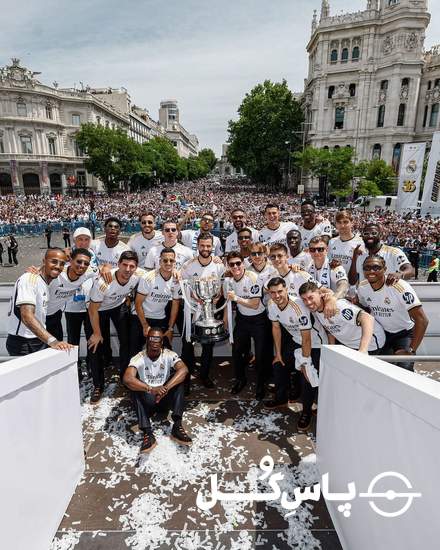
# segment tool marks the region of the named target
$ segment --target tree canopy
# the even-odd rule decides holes
[[[197,157],[181,158],[172,144],[167,138],[156,137],[147,142],[140,144],[128,137],[125,131],[88,123],[82,125],[76,136],[77,143],[86,154],[85,165],[88,171],[101,180],[109,193],[120,188],[121,182],[126,189],[130,184],[131,188],[142,189],[157,181],[166,181],[191,180],[203,177],[212,169],[216,162],[215,153],[210,149],[203,149]]]
[[[229,137],[228,159],[234,167],[244,169],[245,173],[258,183],[275,185],[280,183],[289,166],[289,155],[301,146],[301,124],[303,120],[303,115],[300,106],[287,86],[286,80],[278,84],[267,80],[262,84],[258,84],[244,98],[238,110],[239,117],[237,121],[229,121],[228,131]]]

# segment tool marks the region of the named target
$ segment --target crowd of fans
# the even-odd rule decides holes
[[[196,182],[181,182],[160,185],[141,193],[116,193],[110,196],[103,194],[84,197],[56,196],[15,196],[11,195],[0,197],[0,225],[45,224],[50,223],[54,224],[89,223],[92,210],[98,223],[111,215],[116,216],[125,223],[137,222],[140,211],[153,210],[157,215],[159,224],[162,220],[179,218],[189,209],[194,210],[194,220],[206,211],[212,211],[220,228],[231,230],[230,211],[237,206],[245,208],[250,225],[258,229],[264,224],[263,209],[268,202],[274,202],[280,205],[282,217],[285,221],[300,221],[300,198],[292,193],[265,191],[259,191],[245,180],[204,178]],[[422,249],[435,250],[440,244],[440,219],[422,218],[418,216],[403,216],[393,211],[381,210],[374,212],[365,212],[361,209],[353,212],[355,226],[357,230],[367,221],[375,221],[381,224],[385,240],[389,244],[408,248],[417,247]],[[325,207],[319,213],[333,223],[337,208]]]

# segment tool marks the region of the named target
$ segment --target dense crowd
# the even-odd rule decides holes
[[[242,179],[238,180],[230,178],[221,180],[206,178],[195,182],[184,182],[160,185],[142,193],[117,193],[110,196],[102,194],[85,197],[55,196],[0,196],[0,224],[65,223],[75,222],[89,224],[92,210],[97,221],[101,222],[111,215],[116,216],[124,222],[137,222],[140,211],[152,210],[156,213],[158,225],[165,219],[177,219],[190,209],[194,211],[194,218],[198,219],[203,211],[211,211],[219,225],[227,230],[231,228],[230,211],[237,205],[245,205],[247,212],[249,224],[257,229],[261,228],[264,223],[263,209],[265,204],[272,202],[279,204],[283,219],[300,223],[300,198],[290,193],[260,191]],[[360,209],[353,211],[354,229],[359,230],[366,221],[377,221],[382,225],[384,238],[388,244],[409,248],[415,246],[434,251],[440,244],[440,219],[422,218],[414,215],[404,216],[392,211],[380,210],[373,212],[364,212]],[[321,216],[333,223],[337,209],[329,207],[320,211]]]
[[[417,272],[402,249],[385,243],[401,235],[398,215],[378,212],[367,222],[365,214],[355,215],[348,209],[318,213],[313,200],[299,201],[286,195],[283,207],[274,202],[274,195],[251,195],[269,201],[263,206],[250,198],[250,188],[235,188],[235,193],[213,190],[215,183],[199,182],[199,192],[210,198],[201,207],[195,191],[184,197],[175,194],[170,205],[164,190],[155,190],[157,205],[151,205],[149,194],[132,196],[130,200],[140,200],[136,214],[142,229],[125,243],[120,237],[123,223],[115,214],[104,220],[104,238],[92,240],[91,231],[85,226],[75,229],[69,248],[50,248],[50,234],[46,234],[48,247],[41,267],[31,267],[17,281],[11,297],[7,349],[12,356],[25,355],[48,347],[64,351],[80,344],[82,326],[87,340],[87,368],[94,384],[89,403],[98,404],[104,392],[106,367],[111,363],[110,322],[115,327],[119,342],[118,360],[121,384],[129,391],[144,438],[141,450],[148,453],[156,444],[149,418],[158,409],[172,410],[172,437],[180,444],[191,445],[191,438],[183,428],[184,396],[191,391],[191,379],[195,375],[208,390],[217,387],[211,376],[214,343],[230,338],[234,375],[230,392],[237,396],[247,384],[247,365],[253,360],[256,376],[255,399],[263,401],[272,383],[275,395],[263,404],[268,409],[285,408],[289,400],[302,400],[303,409],[296,428],[305,433],[312,423],[312,407],[318,393],[321,345],[339,344],[363,353],[407,355],[401,366],[412,371],[414,354],[421,345],[429,323],[415,290],[408,282]],[[231,225],[228,236],[222,241],[212,232],[219,215]],[[406,238],[418,237],[416,226],[408,219],[405,226]],[[436,281],[440,263],[436,257],[427,280]],[[201,344],[200,369],[195,368],[194,341]],[[176,331],[181,336],[180,356],[172,350]],[[97,210],[107,208],[116,198],[98,200]],[[186,228],[188,220],[198,218],[198,229]],[[216,193],[224,197],[222,204],[214,204]],[[67,342],[63,333],[62,316],[67,326]],[[136,203],[128,202],[130,212]]]

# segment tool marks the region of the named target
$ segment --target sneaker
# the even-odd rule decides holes
[[[302,412],[297,425],[298,432],[302,433],[307,432],[311,425],[312,421],[312,416],[311,412],[307,413],[306,412]]]
[[[140,453],[144,454],[147,453],[151,452],[152,449],[157,446],[157,442],[156,439],[153,434],[149,433],[144,433],[143,440],[140,450]]]
[[[95,387],[94,388],[90,401],[91,404],[95,404],[99,402],[102,396],[103,391],[102,390],[101,388]]]
[[[289,405],[287,401],[278,401],[274,399],[272,400],[267,401],[262,405],[267,409],[272,409],[285,408]]]
[[[213,381],[208,377],[201,377],[200,380],[201,383],[205,388],[210,389],[214,389],[215,387],[215,385]]]
[[[175,423],[173,426],[171,433],[171,438],[175,440],[177,443],[185,445],[191,445],[192,441],[192,440],[185,431],[181,423],[177,424]]]
[[[231,390],[231,394],[235,395],[240,393],[244,388],[247,384],[247,381],[245,380],[238,380],[234,385]]]

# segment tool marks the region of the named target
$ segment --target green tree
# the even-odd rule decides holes
[[[345,197],[351,193],[352,180],[355,174],[356,169],[353,161],[354,153],[353,149],[349,147],[326,149],[319,149],[311,147],[306,147],[303,152],[298,152],[294,154],[294,160],[297,165],[310,172],[313,177],[326,179],[328,191],[329,194],[334,194],[341,197]]]
[[[359,176],[370,182],[374,182],[379,190],[378,194],[389,195],[394,193],[396,188],[396,175],[393,168],[383,160],[377,159],[369,161],[363,161],[358,164],[357,169]]]
[[[214,170],[212,169],[216,166],[217,160],[216,156],[213,150],[209,148],[204,148],[199,152],[198,157],[199,159],[204,161],[208,167],[209,171]]]
[[[119,188],[120,181],[127,184],[131,177],[142,168],[141,153],[141,146],[127,136],[123,130],[107,128],[99,125],[88,123],[82,125],[76,136],[77,143],[86,154],[85,165],[88,171],[101,180],[109,193]]]
[[[286,81],[277,84],[267,80],[262,84],[255,86],[244,98],[238,110],[239,117],[237,121],[229,121],[228,158],[232,165],[237,168],[243,168],[248,176],[259,182],[266,184],[276,185],[280,183],[289,166],[289,154],[301,146],[300,132],[303,115],[299,104],[294,98],[292,92],[288,89]]]

